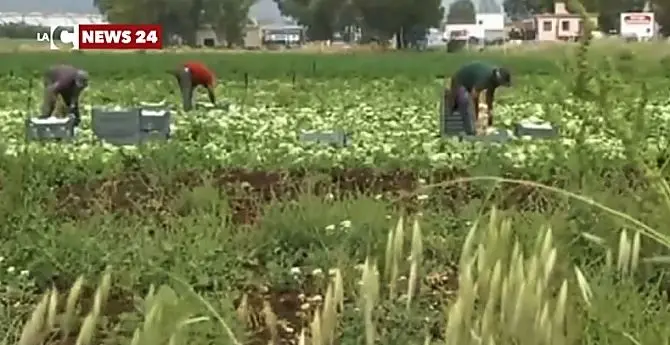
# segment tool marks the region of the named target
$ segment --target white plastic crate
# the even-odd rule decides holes
[[[168,109],[168,105],[166,101],[162,101],[160,102],[141,102],[140,104],[140,108],[144,110],[163,110]]]
[[[551,138],[556,137],[559,135],[557,127],[548,122],[538,122],[525,120],[518,123],[515,128],[515,136],[520,137],[529,136],[533,138]]]
[[[486,133],[479,135],[467,135],[461,136],[461,141],[472,142],[500,143],[506,143],[513,138],[512,134],[509,130],[503,129],[489,128]]]
[[[46,118],[30,118],[25,120],[25,129],[26,139],[30,141],[66,140],[72,140],[75,136],[75,119],[71,117],[62,118],[52,117]]]
[[[162,133],[168,136],[170,132],[171,114],[169,110],[163,109],[142,109],[140,113],[140,127],[141,131],[150,132],[157,132]]]
[[[213,104],[209,102],[197,102],[195,105],[195,109],[198,110],[228,110],[230,106],[230,104],[226,103]]]

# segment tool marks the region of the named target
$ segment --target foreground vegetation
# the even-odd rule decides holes
[[[325,56],[287,55],[203,56],[222,79],[216,91],[232,103],[230,112],[177,113],[175,138],[169,143],[132,149],[104,146],[93,140],[86,120],[75,144],[25,144],[22,139],[22,118],[37,108],[39,71],[64,56],[20,54],[6,58],[4,78],[0,167],[0,212],[4,218],[0,248],[0,293],[3,342],[9,344],[71,343],[274,344],[294,343],[329,344],[333,338],[342,344],[666,344],[669,340],[666,265],[669,190],[666,180],[668,105],[664,62],[630,54],[607,55],[594,50],[585,57],[556,61],[555,56],[485,54],[479,57],[506,64],[515,72],[514,88],[500,92],[496,118],[503,127],[530,116],[559,122],[564,138],[554,141],[517,141],[501,146],[470,145],[437,139],[437,96],[443,76],[474,56],[417,54]],[[160,55],[110,56],[86,54],[66,58],[90,70],[93,80],[83,102],[88,105],[135,105],[142,101],[177,101],[175,87],[164,72],[184,56]],[[342,149],[306,145],[297,141],[299,129],[350,129],[355,145]]]

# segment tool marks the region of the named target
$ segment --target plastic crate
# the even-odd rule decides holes
[[[29,141],[47,141],[52,140],[56,141],[63,140],[72,140],[75,136],[75,121],[74,117],[60,118],[50,117],[48,118],[28,118],[25,122],[25,129],[26,139]]]
[[[197,102],[195,105],[195,109],[198,110],[229,110],[230,106],[231,105],[227,103],[213,104],[209,102]]]
[[[171,114],[169,110],[161,109],[133,108],[135,109],[106,109],[94,108],[92,112],[92,128],[94,133],[99,139],[111,144],[118,145],[136,145],[148,140],[167,139],[170,135],[170,130]]]
[[[305,132],[301,133],[300,138],[301,142],[308,142],[320,144],[325,144],[342,147],[350,145],[350,134],[342,131],[328,131],[324,132]]]
[[[479,135],[467,135],[461,136],[461,141],[468,142],[474,142],[497,143],[505,143],[513,138],[512,134],[506,129],[492,129],[488,133]]]
[[[94,108],[92,111],[92,129],[94,134],[101,140],[114,145],[135,145],[141,142],[140,119],[140,109],[106,109]]]
[[[165,136],[169,136],[170,130],[171,117],[171,113],[169,110],[161,109],[142,109],[140,113],[140,130],[144,132],[158,132],[164,134]]]
[[[140,104],[140,108],[144,110],[165,110],[169,108],[167,102],[163,101],[159,102],[141,102]]]
[[[515,136],[520,137],[529,136],[533,138],[553,138],[559,136],[558,128],[547,122],[538,122],[522,121],[515,126]]]
[[[475,131],[476,125],[474,117],[473,105],[470,103],[467,109],[467,113],[463,114],[458,111],[452,111],[451,109],[447,109],[446,104],[447,97],[449,96],[449,91],[445,89],[440,93],[439,118],[440,137],[449,137],[465,135],[473,135]]]

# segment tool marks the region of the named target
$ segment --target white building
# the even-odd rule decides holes
[[[657,24],[655,20],[655,16],[653,12],[628,12],[620,14],[620,36],[628,38],[633,38],[637,40],[649,40],[656,36],[657,28]]]
[[[502,38],[506,35],[504,33],[505,26],[503,13],[479,13],[475,15],[475,23],[471,24],[449,24],[445,25],[444,36],[444,40],[466,40],[470,38],[475,38],[478,40],[484,40]]]
[[[63,26],[67,26],[79,24],[102,24],[107,23],[104,16],[99,14],[56,13],[40,13],[36,12],[30,13],[4,12],[0,12],[0,25],[13,24],[23,24],[33,26],[40,26],[45,27],[62,25]]]

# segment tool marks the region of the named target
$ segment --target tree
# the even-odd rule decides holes
[[[351,4],[347,0],[274,0],[283,15],[293,18],[300,24],[307,28],[307,36],[312,40],[331,40],[335,33],[343,29],[348,23],[341,20],[343,14]]]
[[[448,14],[446,20],[448,24],[475,24],[476,18],[476,12],[474,4],[469,0],[458,0],[450,5]]]
[[[606,32],[613,30],[619,31],[620,26],[620,13],[625,12],[641,11],[645,5],[645,0],[598,0],[596,6],[599,10],[598,26],[601,31]]]
[[[543,13],[553,13],[554,1],[552,0],[505,0],[503,3],[503,7],[505,12],[511,19],[516,20],[525,19],[530,17],[533,15]]]
[[[248,16],[250,8],[255,4],[256,0],[207,0],[204,11],[204,16],[203,21],[212,26],[215,31],[223,36],[218,38],[224,39],[228,48],[243,45],[246,26],[249,22]]]
[[[652,0],[652,8],[655,13],[656,20],[660,26],[660,32],[665,35],[670,35],[670,0]]]
[[[253,0],[106,0],[93,0],[94,4],[102,14],[106,15],[108,20],[113,23],[133,23],[162,24],[165,36],[179,35],[190,45],[196,45],[196,32],[205,25],[211,25],[215,30],[224,32],[225,39],[230,45],[239,42],[243,37],[243,28],[246,23],[249,9],[253,4]]]
[[[440,0],[275,0],[282,14],[296,19],[298,23],[307,27],[308,38],[316,40],[325,40],[332,39],[335,33],[342,32],[345,28],[353,26],[360,28],[365,39],[377,41],[383,43],[395,36],[400,47],[406,46],[407,42],[416,40],[417,33],[424,32],[421,39],[425,38],[425,31],[431,27],[438,27],[443,16],[443,11]]]
[[[495,0],[480,0],[478,5],[477,8],[477,12],[480,13],[501,13],[502,11],[502,6]]]

